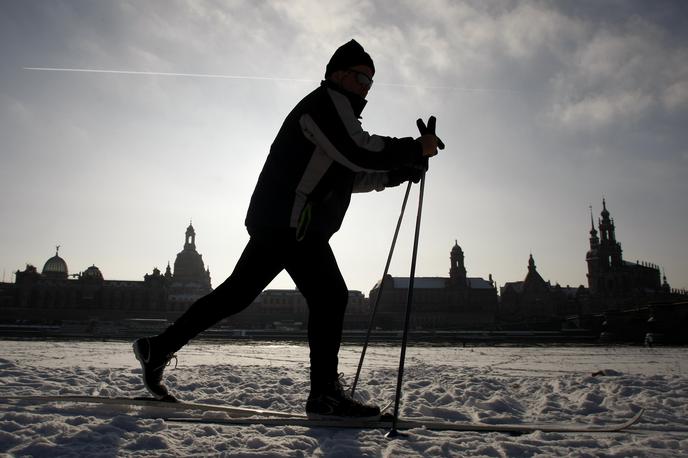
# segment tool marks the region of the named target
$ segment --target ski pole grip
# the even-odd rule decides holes
[[[435,131],[436,129],[436,116],[430,116],[427,126],[421,118],[417,119],[416,123],[418,128],[421,135],[430,134],[437,136]],[[442,151],[445,147],[445,145],[439,137],[437,137],[438,143],[438,148]]]

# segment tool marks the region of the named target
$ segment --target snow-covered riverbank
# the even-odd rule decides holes
[[[498,423],[574,421],[580,423],[619,421],[641,408],[647,409],[641,422],[626,432],[610,434],[572,434],[536,433],[525,435],[433,432],[417,429],[405,440],[385,440],[384,431],[366,430],[362,431],[255,426],[245,427],[180,425],[153,418],[154,411],[72,404],[31,405],[6,401],[7,396],[49,394],[93,394],[111,396],[144,396],[138,366],[126,342],[0,341],[0,454],[44,456],[182,456],[205,455],[250,456],[680,456],[688,455],[688,361],[685,348],[594,347],[417,347],[409,348],[402,411],[404,417],[427,416],[451,420]],[[167,379],[172,391],[184,400],[241,405],[300,412],[308,394],[306,346],[262,343],[237,344],[195,343],[180,351],[178,369],[169,369]],[[395,387],[398,347],[371,347],[358,392],[383,404],[392,399]],[[341,350],[341,368],[351,380],[361,347],[348,345]]]

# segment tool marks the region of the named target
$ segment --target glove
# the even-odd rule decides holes
[[[430,116],[428,122],[427,127],[424,122],[420,117],[416,122],[417,126],[421,135],[429,134],[436,135],[436,120],[435,116]],[[445,148],[445,146],[441,139],[440,140],[438,136],[438,148],[441,150]]]
[[[406,166],[391,170],[388,173],[388,181],[385,187],[395,187],[407,181],[411,181],[414,183],[418,183],[421,179],[426,169],[424,167],[422,163],[418,163],[410,166]],[[425,158],[425,162],[427,163],[427,158]]]

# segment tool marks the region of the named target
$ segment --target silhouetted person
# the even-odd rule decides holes
[[[178,320],[158,336],[140,338],[134,342],[134,351],[142,366],[145,387],[158,399],[173,399],[162,382],[163,371],[175,352],[198,334],[221,320],[245,309],[283,268],[287,271],[306,300],[309,308],[308,330],[311,389],[306,408],[309,417],[336,416],[371,417],[379,415],[379,408],[355,401],[344,391],[338,372],[338,358],[348,291],[329,244],[329,239],[340,227],[353,192],[377,191],[410,180],[418,181],[428,158],[437,154],[437,137],[430,133],[416,138],[396,138],[372,135],[363,130],[359,118],[364,107],[375,69],[372,59],[354,39],[337,49],[326,68],[325,79],[318,87],[298,103],[285,120],[272,145],[252,196],[245,223],[251,237],[232,274],[212,292],[196,301]]]

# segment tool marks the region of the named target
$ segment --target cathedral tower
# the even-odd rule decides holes
[[[466,286],[466,270],[464,264],[464,254],[461,248],[458,244],[458,241],[455,241],[455,245],[452,249],[450,255],[450,260],[451,264],[449,273],[450,279],[450,285],[462,287]]]
[[[177,256],[174,263],[174,271],[172,277],[173,283],[178,284],[195,285],[200,288],[210,290],[210,279],[209,272],[205,269],[201,254],[196,251],[195,236],[196,234],[191,222],[186,230],[184,248]]]
[[[586,256],[588,267],[588,283],[590,291],[594,296],[605,297],[607,302],[612,303],[618,299],[635,295],[644,295],[651,291],[657,291],[661,288],[659,268],[653,264],[636,262],[635,264],[623,260],[621,244],[616,240],[614,221],[606,206],[606,200],[602,199],[603,209],[598,220],[599,238],[593,224],[590,233],[590,249]]]

